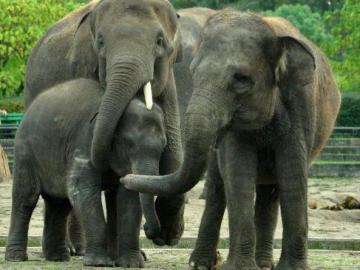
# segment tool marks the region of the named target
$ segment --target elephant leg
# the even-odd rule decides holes
[[[67,217],[70,211],[71,211],[71,207],[69,203],[62,203],[52,202],[51,200],[45,199],[45,207],[44,226],[42,243],[43,253],[46,260],[51,261],[70,261],[70,253],[68,249],[66,244],[67,222]]]
[[[209,187],[209,184],[207,180],[206,181],[205,179],[204,184],[203,190],[199,198],[200,199],[205,200],[206,198],[207,192],[209,191],[207,191]],[[206,179],[209,177],[205,176]]]
[[[160,222],[161,228],[161,238],[157,238],[153,240],[154,243],[161,246],[165,244],[171,246],[177,245],[184,231],[184,215],[186,194],[181,194],[168,197],[157,197],[155,203],[156,212],[158,216]],[[165,153],[162,158],[160,170],[162,174],[166,174],[175,171],[177,167],[171,160],[171,153]]]
[[[72,256],[83,256],[85,253],[85,237],[83,228],[76,216],[74,211],[71,211],[70,215],[68,217],[68,221],[67,244],[69,249]]]
[[[184,220],[185,198],[185,194],[180,195],[176,195],[172,197],[157,197],[155,204],[157,214],[160,222],[161,228],[161,238],[156,238],[153,240],[155,244],[162,246],[166,244],[167,245],[172,246],[177,245],[184,231]]]
[[[113,264],[107,253],[107,228],[101,200],[101,186],[100,177],[94,173],[88,172],[81,172],[72,183],[73,187],[69,189],[73,192],[69,192],[70,200],[76,213],[76,215],[80,220],[85,232],[86,242],[86,247],[84,259],[84,265],[91,266],[112,266]]]
[[[118,251],[119,249],[118,257],[115,262],[115,265],[126,268],[144,268],[144,257],[140,249],[139,238],[142,214],[140,202],[139,193],[125,189],[123,186],[119,186],[117,197],[117,215]]]
[[[153,240],[154,243],[161,246],[166,244],[172,246],[176,245],[179,241],[184,231],[184,220],[185,200],[186,194],[181,194],[168,197],[157,197],[155,204],[156,211],[160,222],[161,228],[161,238],[157,238]],[[164,152],[160,165],[160,170],[162,174],[173,172],[177,169],[176,162],[173,161],[174,157],[172,157],[173,153],[169,152]]]
[[[226,198],[226,204],[228,209],[230,245],[228,258],[226,263],[221,268],[225,270],[258,270],[255,260],[255,244],[256,239],[254,217],[254,205],[255,191],[257,172],[257,153],[256,149],[246,142],[238,142],[235,134],[229,133],[222,139],[219,155],[219,168],[224,183]]]
[[[111,189],[113,190],[109,190],[105,191],[105,197],[107,216],[107,224],[108,228],[107,233],[107,245],[108,253],[113,260],[115,260],[118,253],[117,232],[117,195],[118,189]]]
[[[36,206],[40,193],[40,187],[36,184],[36,180],[31,176],[34,175],[27,170],[29,163],[24,163],[17,161],[17,165],[15,166],[13,187],[12,194],[12,199],[11,222],[7,241],[5,259],[8,261],[25,261],[28,259],[27,252],[28,232],[30,219],[33,211]]]
[[[217,162],[216,152],[212,151],[209,157],[209,164],[206,182],[208,187],[207,189],[205,209],[202,218],[198,236],[195,248],[189,260],[190,269],[211,269],[215,266],[217,257],[216,251],[219,238],[221,224],[226,205],[224,189],[222,179],[219,173]]]
[[[257,185],[256,191],[255,214],[256,236],[256,260],[257,264],[261,269],[265,270],[269,270],[273,269],[274,265],[273,258],[273,238],[277,223],[279,203],[278,189],[276,185]]]
[[[307,175],[308,171],[306,147],[303,140],[297,140],[295,136],[291,136],[276,152],[276,163],[277,177],[279,188],[280,204],[283,226],[283,231],[282,250],[279,262],[275,269],[278,270],[302,270],[309,269],[307,262],[308,225],[307,206]]]
[[[171,71],[169,75],[169,80],[165,90],[159,100],[164,113],[164,117],[166,130],[167,144],[160,161],[160,175],[165,175],[175,172],[179,167],[183,158],[181,141],[180,122],[178,102],[177,94],[173,71]],[[172,246],[178,243],[184,231],[184,213],[186,197],[184,194],[167,197],[158,197],[155,204],[158,217],[161,225],[162,233],[162,241],[158,239],[153,242],[158,245],[164,245],[164,244]]]

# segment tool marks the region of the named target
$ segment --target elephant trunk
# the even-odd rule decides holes
[[[130,58],[123,58],[117,61],[114,61],[109,67],[107,87],[100,106],[95,126],[91,149],[91,159],[94,166],[99,169],[103,169],[105,166],[109,149],[114,132],[120,118],[129,102],[135,95],[140,88],[144,87],[147,83],[153,79],[153,69],[146,65],[137,57]]]
[[[222,114],[221,106],[217,103],[216,99],[209,100],[207,96],[202,93],[198,94],[195,90],[185,115],[184,139],[185,138],[184,160],[180,168],[172,174],[163,176],[151,176],[129,175],[121,180],[124,185],[130,189],[146,193],[156,194],[162,196],[170,196],[168,195],[183,193],[189,190],[198,183],[205,169],[207,160],[208,152],[210,145],[214,143],[221,122]]]
[[[154,239],[160,237],[161,231],[161,227],[159,219],[156,212],[154,197],[153,195],[142,193],[140,193],[140,201],[143,214],[146,221],[144,225],[144,229],[147,239]],[[159,171],[158,162],[156,166],[152,162],[148,162],[145,160],[141,160],[143,161],[137,163],[132,170],[134,174],[154,175],[158,175]]]

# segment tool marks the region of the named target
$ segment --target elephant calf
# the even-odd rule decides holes
[[[112,239],[119,239],[116,247],[118,251],[115,261],[116,266],[129,267],[143,267],[144,260],[139,248],[139,234],[141,219],[141,200],[147,221],[147,236],[151,238],[160,233],[160,227],[154,207],[153,196],[142,195],[140,201],[138,192],[129,191],[119,184],[118,178],[131,172],[142,174],[158,174],[160,157],[166,145],[163,112],[156,103],[150,111],[139,97],[130,102],[123,116],[119,121],[107,154],[107,168],[102,171],[95,169],[90,160],[90,150],[95,120],[103,92],[98,82],[86,79],[79,79],[58,85],[40,95],[32,104],[27,111],[16,135],[15,150],[15,160],[11,222],[6,251],[6,261],[23,261],[27,259],[26,253],[28,228],[31,215],[40,195],[45,199],[45,220],[43,240],[43,248],[45,259],[53,261],[65,261],[71,259],[65,243],[67,215],[73,208],[85,231],[86,245],[84,264],[95,266],[114,264],[108,255],[106,236],[107,227],[101,202],[101,190],[114,190],[117,198],[113,197],[113,208],[108,211],[108,223],[116,218],[116,229]]]

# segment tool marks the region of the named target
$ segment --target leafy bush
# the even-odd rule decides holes
[[[321,15],[316,12],[312,12],[310,7],[307,5],[295,4],[297,5],[282,5],[274,11],[268,11],[264,12],[265,15],[270,16],[277,16],[284,17],[297,27],[300,31],[302,33],[317,44],[320,44],[328,41],[331,37],[325,30],[325,26]]]
[[[343,95],[341,108],[340,111],[337,121],[337,126],[360,126],[360,95],[358,94],[350,94],[352,93]]]
[[[357,0],[346,0],[342,9],[328,15],[327,19],[333,26],[331,32],[334,37],[333,42],[325,43],[325,49],[328,55],[331,57],[334,70],[337,76],[338,84],[342,91],[356,92],[360,92],[360,37],[358,28],[360,24],[360,2]]]
[[[79,5],[74,2],[67,2],[52,0],[0,0],[0,97],[12,96],[20,93],[22,89],[22,79],[24,75],[25,64],[28,56],[31,50],[49,26]]]

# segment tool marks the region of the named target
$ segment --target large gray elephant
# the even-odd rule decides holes
[[[207,154],[210,147],[209,186],[206,204],[195,249],[190,257],[190,269],[209,269],[214,265],[220,226],[226,205],[229,213],[230,247],[227,261],[221,268],[228,270],[271,269],[274,265],[272,253],[273,236],[277,221],[279,202],[283,223],[283,236],[281,256],[275,270],[302,270],[309,269],[307,262],[307,188],[308,168],[331,134],[340,105],[340,95],[326,56],[287,21],[281,18],[265,17],[233,10],[222,10],[211,16],[201,33],[201,40],[191,65],[194,89],[185,117],[185,151],[184,160],[179,170],[169,175],[158,177],[130,175],[121,180],[129,189],[161,195],[178,194],[191,189],[197,182],[207,164]]]
[[[129,103],[123,116],[117,123],[108,157],[109,170],[99,170],[90,163],[90,149],[98,109],[104,93],[98,82],[87,79],[79,79],[60,84],[41,94],[28,109],[20,126],[15,139],[15,160],[11,222],[6,251],[6,260],[13,261],[27,260],[26,248],[27,244],[28,228],[32,212],[36,205],[40,194],[45,200],[45,223],[43,241],[43,251],[46,259],[52,261],[68,261],[71,255],[65,245],[68,212],[73,208],[84,229],[87,246],[85,252],[84,265],[114,265],[108,256],[106,226],[101,200],[101,190],[116,190],[116,212],[111,214],[116,217],[117,231],[114,237],[117,241],[118,252],[115,262],[116,266],[129,267],[144,267],[144,261],[139,246],[139,233],[142,214],[142,209],[148,226],[146,232],[149,238],[158,237],[160,230],[160,225],[156,215],[153,196],[144,194],[139,196],[138,192],[129,191],[120,185],[118,179],[130,172],[136,173],[158,175],[160,157],[166,145],[166,138],[163,112],[156,103],[150,111],[140,99],[136,98]]]
[[[48,88],[61,82],[82,77],[97,80],[106,91],[99,108],[99,113],[97,117],[91,149],[91,159],[94,166],[100,169],[106,169],[106,157],[117,122],[130,100],[150,82],[152,87],[152,96],[164,111],[167,139],[168,143],[161,159],[160,174],[165,174],[173,172],[179,167],[182,157],[182,151],[179,127],[179,113],[176,89],[174,80],[173,67],[174,62],[181,58],[181,37],[178,27],[178,20],[176,12],[168,0],[94,0],[78,10],[71,13],[51,27],[32,51],[27,66],[24,91],[26,107],[30,105],[37,96]],[[157,213],[161,223],[162,233],[156,244],[164,244],[173,245],[177,243],[183,232],[184,195],[168,197],[158,197],[156,201]]]

